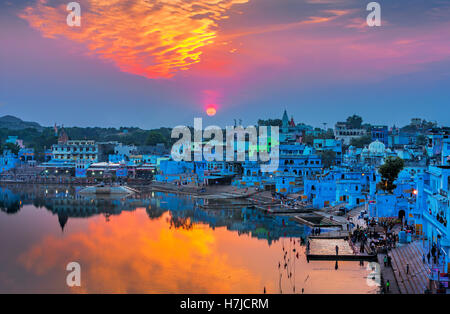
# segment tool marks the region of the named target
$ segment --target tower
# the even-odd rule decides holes
[[[62,127],[60,131],[60,132],[58,140],[58,144],[63,144],[67,143],[68,139],[68,136],[63,127]]]
[[[289,125],[289,119],[287,113],[287,112],[285,109],[283,114],[282,121],[282,126],[283,128],[287,128]]]

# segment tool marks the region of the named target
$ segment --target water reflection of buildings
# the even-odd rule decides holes
[[[18,212],[22,206],[21,200],[19,196],[13,193],[9,190],[8,189],[0,188],[0,210],[8,214],[13,214]]]
[[[288,217],[280,216],[266,215],[255,209],[245,208],[241,210],[222,209],[220,210],[195,210],[193,217],[196,222],[208,223],[212,228],[219,227],[225,227],[229,230],[238,232],[238,234],[247,234],[253,237],[267,240],[269,244],[282,238],[300,237],[304,238],[306,237],[304,226],[300,225],[295,222],[289,220]]]
[[[259,239],[267,240],[269,244],[282,238],[300,237],[304,238],[306,233],[305,227],[289,220],[288,217],[267,215],[255,209],[244,208],[236,209],[227,209],[225,204],[222,209],[202,209],[195,205],[200,201],[188,196],[177,196],[172,194],[157,192],[145,192],[125,198],[88,198],[77,194],[79,188],[71,186],[51,186],[37,185],[31,186],[17,185],[0,188],[0,209],[8,214],[17,213],[25,205],[31,204],[39,208],[45,208],[58,217],[59,223],[63,231],[70,218],[86,218],[103,215],[107,222],[113,215],[119,215],[124,211],[133,211],[139,208],[145,209],[149,219],[159,219],[165,212],[170,211],[170,227],[190,229],[196,224],[200,223],[207,224],[212,228],[225,227],[229,230],[236,231],[240,234],[246,234]]]
[[[80,196],[77,192],[80,188],[68,186],[48,186],[40,185],[34,186],[13,185],[0,189],[0,209],[8,214],[17,213],[25,205],[33,205],[38,208],[44,207],[58,217],[59,224],[63,230],[69,218],[87,218],[103,214],[108,222],[110,216],[115,215],[119,215],[124,211],[133,211],[137,208],[142,207],[148,207],[150,204],[150,199],[142,198],[143,199],[127,198],[118,199],[110,198],[89,198]]]
[[[63,230],[69,218],[86,218],[98,215],[104,215],[108,222],[111,215],[120,215],[124,211],[133,211],[138,207],[143,207],[142,202],[136,202],[132,200],[106,199],[98,198],[87,199],[89,198],[81,199],[77,197],[73,198],[69,196],[68,197],[51,199],[46,202],[45,207],[53,213],[53,214],[58,215],[58,220]]]
[[[173,221],[185,227],[193,223],[203,223],[207,224],[212,228],[225,227],[229,230],[238,232],[238,234],[247,234],[253,237],[267,240],[269,244],[282,238],[299,237],[305,238],[307,231],[304,226],[290,220],[285,216],[281,216],[267,215],[255,209],[246,208],[238,209],[227,209],[225,204],[222,209],[202,209],[195,206],[194,201],[190,198],[179,198],[169,194],[155,193],[152,202],[152,209],[154,208],[153,201],[157,204],[156,208],[162,208],[170,210]]]

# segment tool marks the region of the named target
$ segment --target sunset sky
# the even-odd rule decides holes
[[[366,23],[368,0],[113,0],[79,0],[81,7],[81,27],[69,27],[66,23],[68,0],[0,1],[0,116],[8,114],[49,126],[55,123],[71,126],[138,126],[146,129],[183,124],[192,125],[194,117],[203,117],[206,124],[231,125],[234,118],[243,120],[244,125],[254,124],[259,118],[281,118],[284,109],[298,121],[320,127],[324,121],[330,126],[354,113],[361,115],[365,121],[373,124],[404,125],[414,116],[436,121],[442,125],[450,125],[450,0],[380,0],[382,27],[368,27]],[[211,104],[216,110],[216,115],[209,117],[205,111]]]

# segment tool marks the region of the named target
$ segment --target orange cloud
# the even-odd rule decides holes
[[[64,37],[76,42],[86,45],[90,53],[112,62],[122,71],[150,78],[170,78],[178,71],[187,70],[194,64],[198,63],[204,47],[212,44],[217,36],[217,21],[227,18],[226,12],[235,4],[248,2],[248,0],[196,0],[187,2],[182,0],[156,0],[151,2],[143,0],[130,1],[114,0],[107,1],[93,0],[81,0],[81,27],[69,27],[66,23],[66,18],[69,13],[66,9],[66,4],[55,7],[50,6],[46,0],[39,0],[36,5],[25,8],[18,16],[29,22],[30,26],[40,31],[44,37],[51,38]]]

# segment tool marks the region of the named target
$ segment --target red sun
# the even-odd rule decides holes
[[[210,106],[207,106],[206,110],[206,114],[209,116],[214,116],[216,113],[216,108],[214,106],[208,105]]]

